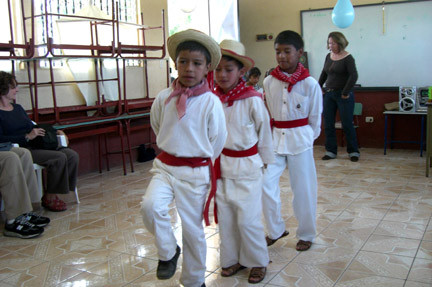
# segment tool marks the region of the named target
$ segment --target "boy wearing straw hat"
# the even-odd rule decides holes
[[[156,276],[160,279],[169,279],[175,274],[177,262],[181,251],[171,226],[170,204],[174,199],[181,221],[183,249],[183,261],[180,282],[187,287],[199,287],[205,286],[204,280],[206,267],[206,243],[202,221],[205,202],[210,186],[215,190],[215,184],[211,185],[212,160],[220,154],[226,139],[226,125],[222,106],[219,99],[210,91],[205,75],[216,67],[221,57],[220,48],[213,39],[200,31],[186,30],[170,36],[167,42],[169,55],[175,63],[178,74],[171,87],[160,92],[155,99],[151,109],[151,124],[156,137],[156,142],[161,151],[154,161],[151,171],[153,175],[141,203],[141,211],[146,229],[155,236],[159,259]]]
[[[227,122],[228,137],[220,158],[220,166],[221,178],[218,182],[217,203],[217,215],[219,220],[220,240],[220,256],[222,271],[221,276],[228,277],[247,267],[251,268],[248,283],[258,283],[264,279],[269,259],[264,230],[261,218],[262,214],[262,185],[263,167],[274,161],[271,132],[268,114],[261,93],[255,91],[253,86],[247,86],[242,76],[254,65],[254,61],[245,55],[245,48],[239,41],[225,40],[220,43],[222,58],[215,71],[216,85],[216,93],[222,101]]]

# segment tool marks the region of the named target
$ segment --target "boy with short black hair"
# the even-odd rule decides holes
[[[248,283],[257,283],[262,281],[266,274],[266,268],[269,262],[269,258],[262,221],[262,183],[263,167],[274,161],[269,117],[262,98],[262,94],[255,91],[252,86],[247,86],[242,77],[248,69],[254,65],[253,60],[245,55],[245,48],[240,42],[232,40],[225,40],[220,43],[222,58],[215,71],[216,85],[216,93],[223,103],[227,123],[228,137],[220,158],[221,178],[218,182],[217,203],[217,215],[219,220],[221,276],[228,277],[247,267],[251,268]]]
[[[247,74],[248,80],[247,78],[246,86],[250,86],[254,87],[255,90],[261,93],[263,93],[263,89],[262,88],[259,84],[260,76],[261,76],[261,72],[258,67],[254,67],[250,69]]]
[[[206,80],[206,75],[216,67],[221,57],[219,45],[210,37],[199,31],[193,30],[186,30],[169,37],[167,42],[169,54],[174,61],[178,72],[178,78],[173,82],[172,87],[161,91],[156,97],[151,109],[151,124],[156,136],[156,143],[162,151],[153,162],[152,177],[141,203],[141,211],[146,228],[155,236],[159,259],[156,276],[160,279],[170,279],[175,273],[177,262],[181,250],[173,233],[169,212],[171,202],[175,199],[176,206],[182,222],[183,262],[180,282],[186,287],[199,287],[205,286],[206,241],[202,221],[205,202],[211,180],[212,160],[220,154],[226,139],[226,129],[224,113],[221,102],[211,91]],[[212,184],[213,191],[217,188]]]
[[[282,32],[276,37],[274,46],[278,65],[264,81],[264,87],[266,98],[266,102],[270,115],[273,128],[273,139],[276,162],[268,166],[264,179],[263,209],[268,233],[266,238],[268,247],[279,239],[290,234],[285,229],[285,224],[281,216],[281,204],[279,182],[280,176],[288,165],[291,187],[293,194],[293,206],[294,214],[298,222],[296,251],[307,251],[311,246],[316,234],[317,177],[313,154],[313,143],[320,133],[322,106],[322,91],[317,81],[309,75],[308,70],[298,61],[303,53],[303,40],[297,32],[287,30]]]

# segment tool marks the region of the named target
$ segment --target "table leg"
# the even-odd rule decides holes
[[[425,116],[423,114],[421,117],[421,130],[420,147],[420,156],[422,157],[423,152],[424,138],[424,120]]]
[[[385,123],[384,138],[384,155],[386,155],[387,141],[387,129],[388,119],[388,115],[385,114],[384,116],[385,118]]]

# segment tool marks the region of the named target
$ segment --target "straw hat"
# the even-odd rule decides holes
[[[243,64],[247,71],[254,66],[254,61],[250,58],[246,56],[245,55],[245,48],[243,44],[237,41],[233,40],[224,40],[220,43],[220,47],[222,51],[222,55],[230,56],[231,57],[237,60]]]
[[[221,53],[220,48],[216,41],[211,37],[200,31],[191,29],[179,32],[169,37],[167,41],[168,52],[171,58],[174,62],[176,61],[175,56],[176,58],[176,50],[179,44],[186,41],[194,41],[199,43],[207,49],[210,54],[211,58],[211,64],[209,70],[210,71],[214,70],[217,66],[221,58]]]

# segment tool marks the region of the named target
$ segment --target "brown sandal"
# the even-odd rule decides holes
[[[261,282],[265,277],[266,273],[266,267],[253,267],[250,272],[248,280],[248,282],[253,284]]]
[[[309,249],[311,247],[312,243],[311,241],[307,241],[299,240],[297,244],[296,245],[296,250],[299,251],[305,251]]]
[[[289,235],[289,232],[288,231],[284,231],[282,235],[276,239],[272,239],[267,236],[266,236],[265,240],[266,239],[267,246],[270,246],[274,244],[277,240],[281,239],[281,238]]]
[[[222,271],[221,276],[224,277],[228,277],[232,276],[237,273],[237,272],[246,268],[246,267],[241,265],[240,263],[237,263],[229,267],[225,268],[222,267]]]

